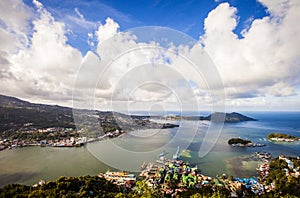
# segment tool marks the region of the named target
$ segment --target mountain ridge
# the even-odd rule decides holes
[[[179,125],[167,123],[160,124],[149,120],[150,117],[145,116],[129,115],[111,111],[104,111],[80,109],[73,109],[69,107],[65,107],[56,105],[48,105],[32,103],[10,96],[0,95],[0,133],[4,131],[15,131],[21,129],[42,129],[51,127],[74,128],[81,129],[88,126],[90,130],[96,131],[103,130],[104,133],[119,130],[129,130],[152,128],[169,128],[178,127]],[[76,119],[76,127],[75,124],[74,116]]]
[[[51,127],[76,128],[74,120],[73,108],[56,105],[40,104],[28,102],[15,97],[10,96],[0,95],[0,132],[8,130],[17,130],[23,128],[27,125],[38,129],[43,128]],[[151,118],[164,118],[161,116],[133,115],[129,115],[112,111],[104,111],[80,109],[75,109],[79,114],[80,121],[92,123],[91,119],[88,115],[95,115],[99,116],[98,120],[103,128],[104,126],[108,131],[112,130],[121,129],[120,126],[125,129],[132,130],[137,129],[133,126],[136,124],[143,128],[152,127],[160,127],[149,120]],[[180,119],[191,120],[206,120],[216,122],[222,122],[233,123],[247,121],[257,121],[255,119],[248,117],[236,112],[229,113],[215,112],[207,116],[200,116],[180,117]],[[165,125],[161,125],[162,128],[178,127],[180,125],[174,125],[166,123]],[[121,122],[125,120],[125,123]],[[106,121],[111,120],[113,121]]]

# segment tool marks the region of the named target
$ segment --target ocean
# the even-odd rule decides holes
[[[0,151],[0,186],[12,183],[32,184],[37,183],[40,179],[49,180],[54,180],[61,176],[97,175],[100,172],[104,172],[109,169],[116,170],[138,171],[141,164],[145,161],[155,161],[161,152],[167,153],[167,157],[171,158],[179,147],[180,152],[186,149],[191,156],[181,157],[193,166],[197,166],[204,175],[213,176],[219,175],[224,173],[235,176],[242,177],[258,176],[255,169],[260,162],[252,154],[257,151],[266,151],[271,153],[274,158],[279,155],[300,156],[300,141],[291,143],[274,143],[267,141],[266,136],[272,132],[280,132],[300,137],[300,112],[240,112],[245,115],[259,120],[254,121],[235,123],[226,123],[222,126],[221,131],[217,129],[221,126],[215,126],[209,122],[205,121],[198,122],[194,121],[167,121],[157,120],[161,122],[172,122],[180,124],[179,128],[157,130],[153,129],[136,131],[121,136],[117,138],[91,143],[85,147],[73,148],[31,147]],[[265,147],[245,148],[233,147],[227,144],[228,138],[239,137],[244,139],[248,139],[256,143],[262,143],[267,145]],[[209,152],[203,156],[199,156],[199,150],[204,143]]]

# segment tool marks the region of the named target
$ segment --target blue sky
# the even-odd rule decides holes
[[[120,26],[120,30],[123,31],[132,28],[143,26],[160,26],[172,28],[183,32],[197,40],[204,32],[204,20],[207,16],[209,12],[223,2],[229,2],[230,4],[238,9],[239,22],[234,32],[241,38],[241,31],[249,26],[253,19],[261,18],[268,15],[265,6],[255,0],[232,0],[228,1],[202,0],[185,1],[177,0],[165,0],[149,1],[145,0],[139,1],[126,1],[126,4],[123,0],[103,1],[86,1],[78,0],[70,1],[52,0],[50,1],[44,0],[39,1],[50,11],[57,20],[65,21],[68,28],[71,29],[73,33],[68,35],[69,43],[73,46],[80,49],[82,53],[86,53],[91,48],[87,45],[86,38],[87,33],[94,30],[98,27],[80,27],[71,21],[66,19],[67,14],[78,18],[78,13],[75,12],[75,8],[88,21],[96,23],[103,23],[107,17],[113,18]],[[25,1],[29,6],[33,6],[30,0]]]
[[[223,90],[226,95],[225,101],[228,111],[251,110],[300,110],[300,44],[300,27],[298,23],[300,16],[300,0],[213,0],[183,1],[175,0],[139,1],[119,1],[47,0],[16,0],[12,1],[0,1],[0,90],[2,94],[14,96],[35,102],[72,106],[74,100],[88,102],[84,97],[91,93],[90,99],[97,95],[98,106],[106,107],[113,97],[121,104],[131,101],[123,95],[128,92],[136,101],[143,102],[153,99],[154,103],[163,103],[168,107],[173,108],[177,98],[164,86],[151,85],[143,86],[136,85],[135,89],[130,91],[126,88],[142,82],[142,78],[152,76],[157,80],[173,88],[182,96],[181,101],[189,102],[191,92],[182,88],[187,81],[198,103],[207,109],[219,101],[212,99],[211,94],[220,94]],[[165,44],[166,49],[160,51],[151,40],[146,44],[135,38],[135,34],[129,35],[125,31],[132,28],[149,27],[139,32],[139,38],[147,37],[148,32],[152,34],[157,33],[156,29],[148,26],[157,26],[170,28],[170,40],[182,33],[191,37],[194,42],[186,52],[184,46]],[[215,76],[207,75],[197,76],[179,56],[184,56],[193,59],[202,53],[197,46],[207,54],[210,59],[210,67],[216,68]],[[172,66],[182,77],[170,75],[170,71],[160,68],[161,75],[150,72],[148,68],[138,74],[128,76],[135,63],[143,64],[146,60],[152,65],[157,64]],[[102,87],[95,84],[98,72],[102,72],[109,58],[114,61],[104,79]],[[121,51],[142,47],[156,47],[156,51],[129,53],[125,57],[118,59]],[[222,86],[203,86],[217,75],[223,82]],[[78,97],[74,97],[74,88],[80,89]],[[120,90],[118,81],[126,79]],[[180,43],[184,39],[176,39]]]

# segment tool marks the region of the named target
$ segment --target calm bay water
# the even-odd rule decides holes
[[[115,169],[102,162],[117,164],[121,167],[129,167],[133,169],[138,169],[142,161],[153,161],[157,159],[158,155],[161,151],[167,151],[170,158],[175,153],[178,145],[183,149],[187,144],[192,157],[183,159],[199,167],[204,174],[211,176],[224,173],[236,176],[255,176],[258,162],[252,160],[251,155],[256,151],[268,151],[275,157],[281,154],[295,156],[300,156],[300,143],[272,143],[265,140],[266,136],[271,132],[280,132],[300,136],[300,112],[242,112],[246,115],[257,119],[260,121],[252,122],[246,122],[234,124],[225,124],[220,135],[217,142],[208,154],[200,158],[198,152],[203,140],[209,126],[208,122],[202,122],[198,125],[194,121],[186,121],[179,123],[181,128],[158,130],[143,130],[134,132],[115,139],[92,143],[86,147],[76,148],[29,147],[2,151],[0,153],[0,186],[11,183],[31,184],[36,183],[41,179],[47,180],[56,179],[60,176],[96,175],[100,172],[104,172],[109,169],[113,170]],[[229,146],[226,141],[233,137],[247,138],[257,143],[263,143],[267,145],[266,147],[251,148],[238,148]],[[127,152],[141,154],[143,155],[140,159],[121,153],[115,152],[107,145],[113,145]],[[198,127],[197,135],[191,139],[194,129]],[[211,129],[210,133],[217,133]],[[208,143],[214,139],[207,139]]]

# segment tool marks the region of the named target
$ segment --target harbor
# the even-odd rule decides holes
[[[168,195],[168,194],[174,196],[178,193],[186,191],[193,188],[198,189],[209,186],[213,189],[218,188],[224,188],[231,192],[231,197],[237,197],[241,193],[242,189],[247,189],[242,193],[250,194],[261,195],[265,193],[265,189],[263,184],[260,181],[258,177],[243,178],[233,177],[228,177],[226,174],[218,175],[214,177],[207,176],[201,173],[201,170],[197,166],[193,166],[187,162],[183,161],[180,157],[179,153],[179,146],[176,152],[170,160],[166,156],[167,153],[164,152],[159,155],[159,159],[154,162],[144,162],[141,166],[141,172],[139,175],[146,183],[150,188],[154,189],[158,189]],[[268,158],[268,153],[257,153],[256,155],[261,157],[261,159]]]

